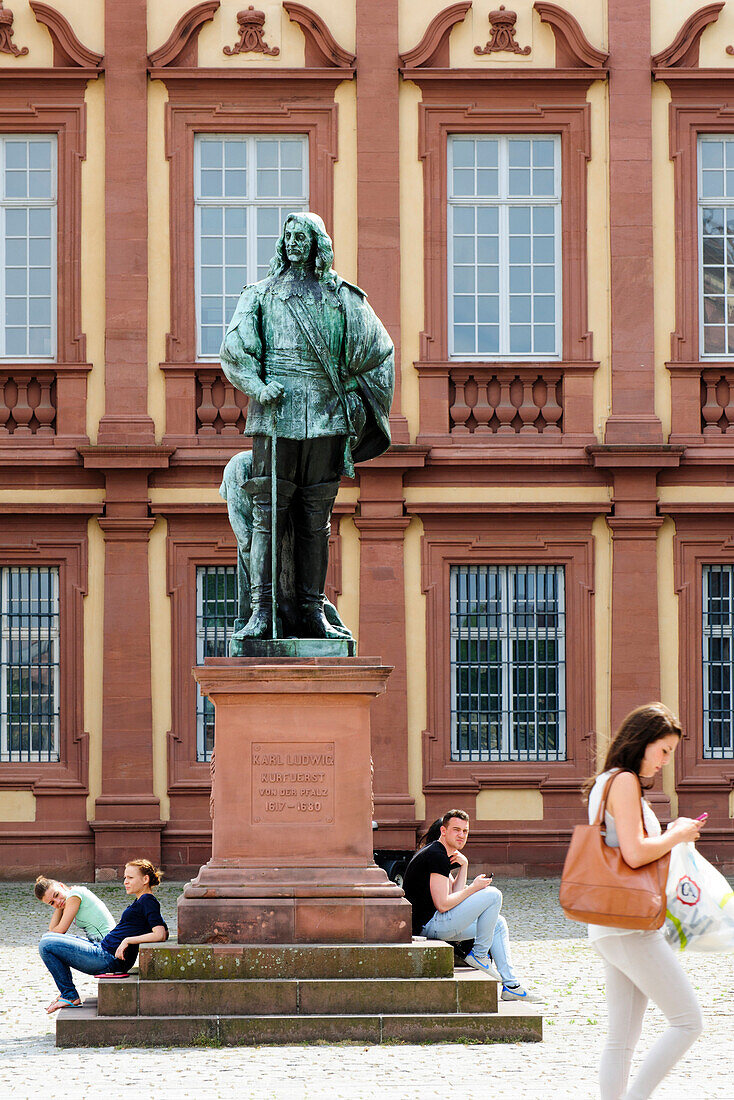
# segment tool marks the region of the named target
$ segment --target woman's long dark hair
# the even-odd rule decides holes
[[[676,716],[663,703],[655,702],[640,707],[628,714],[620,726],[608,749],[602,772],[617,768],[633,772],[640,778],[639,773],[647,746],[671,734],[681,739],[682,729]],[[586,798],[595,781],[596,775],[588,780],[583,789]]]

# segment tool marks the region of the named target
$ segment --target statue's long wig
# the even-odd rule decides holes
[[[285,232],[290,223],[297,223],[311,232],[315,241],[314,269],[317,280],[333,291],[336,285],[336,273],[332,267],[334,257],[332,241],[320,216],[312,212],[300,213],[289,214],[286,218],[281,235],[277,242],[274,255],[269,268],[269,274],[278,276],[290,267],[285,248]]]

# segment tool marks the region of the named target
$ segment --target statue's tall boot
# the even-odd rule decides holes
[[[298,489],[294,502],[293,516],[295,535],[294,557],[295,561],[296,598],[299,607],[301,636],[319,638],[340,638],[344,635],[329,624],[324,614],[324,590],[328,565],[328,559],[331,513],[340,482],[336,480]]]
[[[249,563],[250,571],[251,615],[242,632],[242,637],[259,638],[269,638],[273,636],[272,621],[272,566],[271,531],[272,515],[271,482],[270,477],[257,477],[245,482],[245,488],[253,501],[253,524]],[[287,514],[296,489],[295,484],[278,478],[277,486],[276,552],[277,556],[275,584],[279,570],[280,551]]]

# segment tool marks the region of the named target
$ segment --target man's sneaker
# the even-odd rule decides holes
[[[520,1001],[528,1003],[542,1003],[542,998],[529,992],[521,986],[511,988],[503,984],[501,996],[502,1001]]]
[[[482,972],[488,977],[498,981],[502,980],[500,975],[493,965],[489,957],[480,958],[476,956],[472,949],[465,957],[465,962],[471,967]]]

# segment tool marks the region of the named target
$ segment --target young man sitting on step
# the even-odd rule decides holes
[[[413,908],[413,934],[450,942],[474,939],[474,946],[464,959],[469,966],[502,983],[502,999],[506,1001],[540,1001],[522,986],[512,967],[507,921],[500,915],[502,893],[491,885],[492,877],[480,874],[467,886],[468,858],[462,853],[469,835],[469,816],[464,810],[451,809],[442,816],[439,839],[419,849],[409,863],[405,873],[403,886],[405,893]]]

